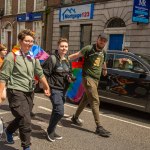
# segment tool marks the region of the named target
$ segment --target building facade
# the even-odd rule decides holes
[[[5,44],[10,51],[13,46],[17,44],[17,35],[22,29],[27,28],[32,30],[35,32],[36,36],[35,42],[39,45],[45,50],[49,52],[53,50],[57,49],[57,42],[60,37],[64,37],[68,38],[69,42],[69,53],[75,52],[81,49],[83,46],[94,43],[100,33],[104,32],[109,35],[109,40],[106,49],[113,50],[111,49],[121,50],[125,47],[128,47],[131,52],[146,53],[150,53],[150,26],[149,19],[147,23],[139,23],[135,21],[133,23],[133,6],[135,1],[143,5],[147,4],[148,0],[82,0],[20,0],[15,1],[11,0],[0,0],[0,43]],[[148,12],[143,12],[141,13],[145,14]]]
[[[53,50],[57,48],[57,41],[61,36],[69,38],[69,45],[70,53],[75,52],[81,49],[85,45],[94,43],[100,33],[104,32],[109,35],[109,39],[108,44],[106,48],[110,50],[121,50],[125,47],[128,47],[131,52],[146,53],[150,53],[150,26],[149,22],[147,23],[132,22],[134,0],[88,0],[90,1],[84,0],[61,0],[61,8],[54,9],[53,24],[53,29],[52,48]],[[146,4],[147,1],[136,0],[140,3]]]
[[[0,43],[2,43],[6,45],[9,51],[11,50],[13,46],[17,44],[17,36],[20,31],[26,28],[26,29],[30,29],[34,31],[35,33],[35,43],[45,48],[46,50],[46,43],[50,48],[50,37],[47,44],[47,31],[48,29],[48,34],[52,32],[52,18],[51,5],[54,6],[58,4],[57,0],[29,0],[31,1],[25,0],[16,0],[18,1],[10,0],[0,0]],[[48,26],[49,28],[46,27]]]

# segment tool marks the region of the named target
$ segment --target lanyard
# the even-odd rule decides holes
[[[28,66],[25,59],[25,54],[22,54],[24,53],[20,50],[25,64],[27,69],[27,74],[32,77],[32,74],[30,74]],[[32,64],[34,69],[34,64],[32,59]]]

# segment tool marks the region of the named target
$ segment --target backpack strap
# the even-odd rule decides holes
[[[14,64],[16,61],[16,55],[13,51],[12,53],[14,57]]]
[[[95,46],[93,45],[91,45],[91,49],[88,51],[86,53],[84,57],[87,58],[92,54],[96,53],[95,52],[95,51],[93,47]]]
[[[55,68],[56,64],[56,56],[52,54],[51,56],[50,56],[52,60],[53,68]]]
[[[91,49],[88,51],[87,52],[85,55],[85,58],[89,58],[90,56],[91,55],[95,53],[96,52],[94,48],[94,43],[92,46],[91,44]],[[102,50],[102,52],[104,56],[105,58],[106,56],[106,51],[104,50]]]

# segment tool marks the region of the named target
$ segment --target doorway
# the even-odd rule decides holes
[[[125,37],[126,33],[126,27],[125,23],[123,19],[116,17],[112,17],[114,18],[109,19],[104,30],[105,33],[109,34],[109,39],[108,43],[107,47],[108,45],[108,50],[119,50],[121,51],[123,49],[124,45],[125,38],[126,36]]]
[[[109,39],[109,50],[122,50],[123,44],[123,39],[124,35],[122,34],[110,34]]]

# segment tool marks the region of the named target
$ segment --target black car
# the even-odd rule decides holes
[[[150,54],[135,54],[128,52],[110,50],[108,51],[107,52],[107,62],[108,74],[106,77],[102,76],[99,85],[98,89],[101,100],[102,101],[127,107],[136,109],[141,111],[148,112],[150,113]]]

